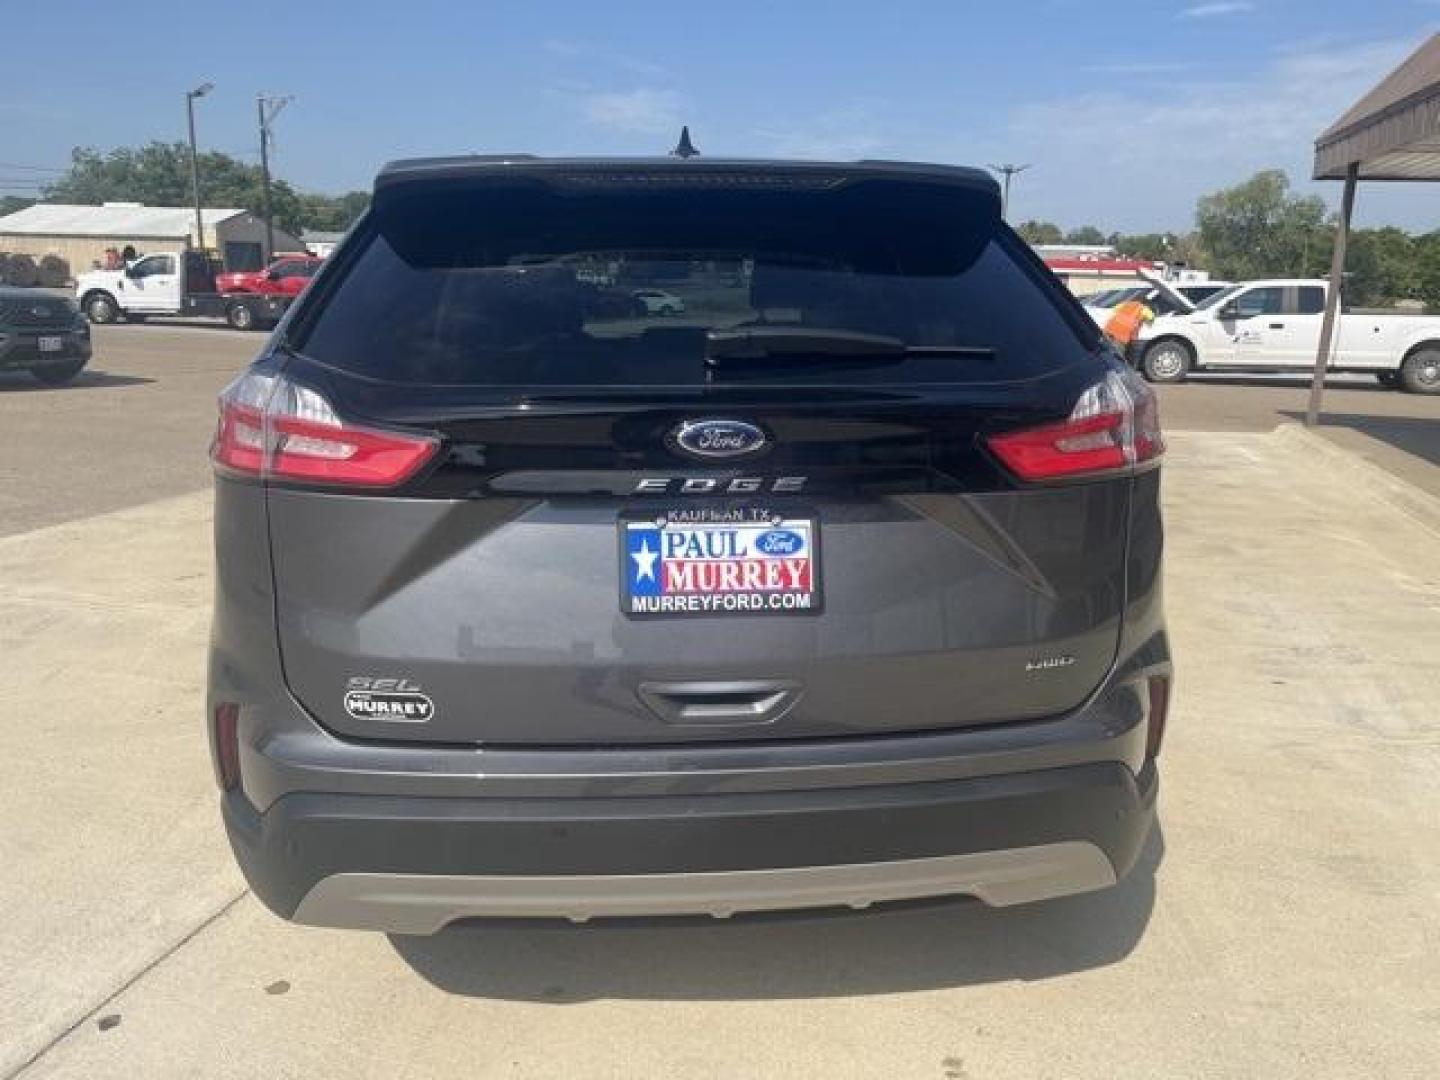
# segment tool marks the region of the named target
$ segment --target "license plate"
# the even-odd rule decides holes
[[[41,352],[60,352],[63,348],[63,339],[58,336],[42,336],[38,338],[38,350]]]
[[[621,610],[630,617],[731,615],[816,614],[822,607],[818,522],[811,516],[784,515],[761,510],[699,510],[686,508],[620,519]]]

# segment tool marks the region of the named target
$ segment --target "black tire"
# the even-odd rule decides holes
[[[1168,338],[1160,340],[1146,347],[1140,367],[1145,378],[1152,383],[1179,383],[1184,381],[1194,364],[1194,355],[1190,346],[1180,339]]]
[[[1398,388],[1400,384],[1399,373],[1395,371],[1384,371],[1375,373],[1378,383],[1382,386],[1388,388]]]
[[[97,292],[86,295],[83,304],[86,317],[94,324],[110,324],[116,322],[120,315],[120,309],[113,296],[104,292]]]
[[[87,359],[82,357],[54,364],[48,364],[31,369],[31,374],[42,383],[52,386],[59,386],[69,383],[86,367]]]
[[[229,326],[236,330],[247,331],[254,329],[257,321],[253,310],[245,303],[232,303],[226,309],[226,320]]]
[[[1406,357],[1399,370],[1399,383],[1402,389],[1410,393],[1434,395],[1440,393],[1440,347],[1425,347],[1416,350]]]

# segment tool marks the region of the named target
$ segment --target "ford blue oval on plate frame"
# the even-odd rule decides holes
[[[628,513],[619,519],[620,597],[622,612],[631,617],[782,615],[818,614],[822,609],[818,520],[812,515],[753,508],[709,508],[688,507]]]

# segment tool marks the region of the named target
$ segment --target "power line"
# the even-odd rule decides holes
[[[0,161],[0,168],[25,171],[63,173],[69,170],[64,167],[41,166]]]

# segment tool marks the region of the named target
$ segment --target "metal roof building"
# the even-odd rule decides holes
[[[1358,180],[1440,180],[1440,35],[1435,35],[1317,138],[1314,178],[1344,180],[1351,165],[1358,166]]]
[[[148,239],[193,239],[194,209],[181,207],[155,207],[137,203],[111,202],[99,206],[39,203],[0,218],[0,234],[13,235],[96,237],[126,236]],[[208,234],[212,235],[219,224],[247,212],[241,209],[203,209],[203,221]]]
[[[0,218],[0,251],[27,254],[37,259],[46,255],[58,255],[69,263],[72,274],[81,272],[102,261],[105,249],[131,246],[139,253],[183,250],[196,246],[193,208],[147,206],[143,204],[115,202],[98,206],[39,203]],[[218,252],[226,269],[249,270],[262,268],[267,260],[264,219],[245,210],[233,208],[209,208],[202,211],[206,246]],[[276,251],[305,251],[299,239],[275,229]]]
[[[1345,181],[1331,270],[1329,294],[1305,422],[1312,426],[1318,421],[1323,395],[1324,376],[1331,357],[1336,325],[1341,316],[1340,293],[1357,188],[1360,181],[1440,181],[1440,33],[1433,36],[1318,137],[1315,146],[1314,178]]]

